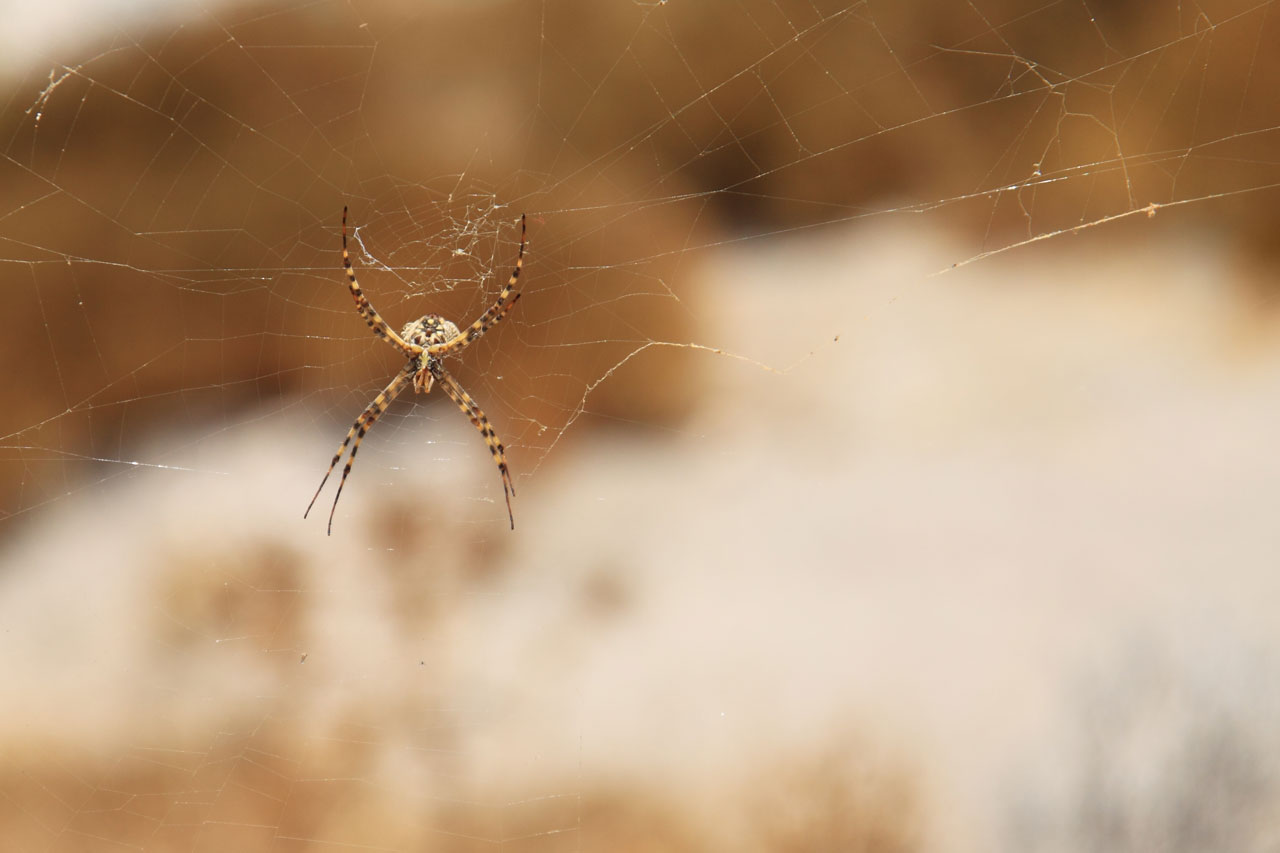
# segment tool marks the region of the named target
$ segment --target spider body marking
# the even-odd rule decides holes
[[[426,314],[418,320],[405,325],[400,334],[407,343],[421,348],[422,352],[409,360],[414,369],[414,389],[416,393],[428,393],[442,366],[440,357],[432,354],[429,347],[445,343],[458,337],[460,333],[458,327],[453,323],[436,314]]]
[[[363,438],[399,394],[411,383],[416,393],[428,393],[437,382],[482,435],[499,470],[512,531],[514,522],[510,500],[515,492],[505,457],[505,450],[483,411],[444,367],[443,358],[460,352],[507,316],[522,295],[517,291],[526,245],[526,219],[521,215],[521,241],[515,269],[495,302],[463,332],[453,323],[436,314],[427,314],[405,325],[398,336],[373,307],[358,284],[349,256],[346,231],[347,209],[344,205],[342,221],[343,265],[357,310],[377,337],[397,348],[407,358],[407,363],[390,383],[357,418],[335,454],[327,471],[304,514],[306,518],[337,463],[350,445],[350,454],[344,467],[329,518],[328,531],[330,535],[338,500]]]

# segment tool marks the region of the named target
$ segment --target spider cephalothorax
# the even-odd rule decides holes
[[[429,393],[440,366],[440,358],[430,351],[431,347],[446,343],[459,337],[460,333],[457,326],[453,323],[436,314],[426,314],[418,320],[405,324],[400,335],[408,343],[424,350],[411,360],[414,370],[414,377],[413,381],[415,393]]]
[[[436,381],[482,435],[500,472],[511,526],[514,522],[510,501],[514,488],[506,461],[504,448],[483,411],[444,367],[442,357],[460,352],[505,317],[521,297],[517,289],[526,243],[525,216],[521,216],[521,241],[515,269],[495,302],[463,332],[453,323],[435,314],[426,314],[418,320],[405,325],[399,335],[392,330],[368,301],[358,283],[348,254],[346,229],[347,209],[344,205],[342,222],[343,264],[357,309],[375,335],[398,348],[409,361],[392,381],[357,418],[340,447],[304,515],[308,515],[327,479],[349,445],[351,450],[342,474],[330,516],[328,529],[330,533],[337,503],[362,439],[394,400],[411,381],[416,393],[427,393]]]

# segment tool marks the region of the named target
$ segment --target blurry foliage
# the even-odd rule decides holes
[[[1020,851],[1110,851],[1114,853],[1226,851],[1237,853],[1273,850],[1280,825],[1280,732],[1274,723],[1280,710],[1280,671],[1265,660],[1231,654],[1216,659],[1210,651],[1218,644],[1205,643],[1199,663],[1175,662],[1165,653],[1137,652],[1114,671],[1088,683],[1079,695],[1077,731],[1062,744],[1069,750],[1058,765],[1045,769],[1020,792],[1010,812],[1009,849]]]
[[[609,373],[646,341],[695,341],[705,306],[690,283],[688,248],[712,244],[737,230],[759,233],[840,221],[887,209],[928,210],[988,248],[1158,204],[1259,189],[1280,182],[1276,150],[1279,18],[1268,3],[1057,3],[1032,9],[1011,0],[974,3],[759,0],[654,4],[553,0],[546,3],[238,3],[177,28],[108,33],[73,56],[58,56],[10,83],[0,115],[0,270],[10,304],[0,336],[0,359],[18,365],[0,399],[0,514],[35,506],[75,484],[75,457],[126,458],[159,427],[207,433],[267,399],[320,388],[378,388],[397,365],[365,335],[338,274],[336,225],[343,203],[387,270],[361,263],[365,290],[396,327],[430,309],[464,322],[482,310],[510,266],[517,207],[533,214],[525,299],[510,326],[460,364],[461,380],[494,377],[492,387],[474,388],[510,444],[543,451],[583,406],[600,422],[675,423],[696,399],[700,356],[656,347]],[[1274,247],[1271,193],[1251,192],[1191,206],[1201,222],[1262,251]]]
[[[519,853],[593,850],[632,853],[727,851],[770,853],[828,850],[850,853],[909,853],[919,849],[917,815],[892,798],[877,800],[878,778],[862,778],[862,790],[850,789],[846,779],[815,779],[823,789],[797,788],[770,802],[770,809],[717,811],[701,800],[619,782],[592,794],[541,797],[525,802],[503,802],[452,790],[439,799],[341,778],[297,779],[306,768],[324,768],[329,773],[364,770],[378,761],[375,745],[363,741],[306,743],[286,731],[270,728],[233,738],[200,755],[166,747],[164,763],[154,761],[143,746],[107,763],[89,755],[67,755],[29,767],[11,763],[0,775],[0,830],[13,849],[39,849],[54,853],[92,849],[91,839],[150,850],[311,850],[333,845],[405,850],[486,851],[497,849]],[[805,820],[780,828],[778,813],[803,815]],[[769,772],[742,781],[770,788]]]

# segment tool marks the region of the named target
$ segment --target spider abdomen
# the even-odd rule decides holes
[[[424,348],[445,343],[459,336],[459,329],[455,324],[436,314],[428,314],[415,321],[406,324],[401,331],[401,337],[407,342]]]

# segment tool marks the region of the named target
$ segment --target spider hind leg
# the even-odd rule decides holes
[[[505,448],[496,434],[483,411],[473,399],[441,365],[436,367],[436,377],[443,389],[481,434],[500,473],[511,529],[514,530],[514,518],[511,507],[511,498],[515,493],[514,486],[505,457]]]
[[[330,513],[327,531],[331,536],[334,513],[344,485],[353,465],[356,454],[364,437],[403,389],[409,380],[409,372],[407,368],[399,373],[356,419],[334,457],[320,485],[304,513],[304,519],[308,516],[326,482],[349,445],[351,445],[350,454],[343,469],[337,492]]]

